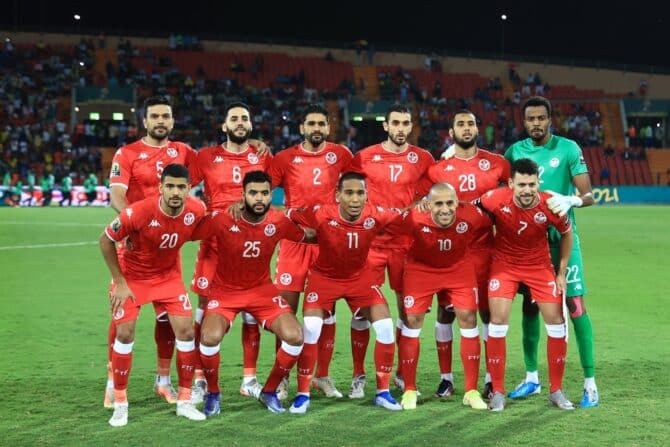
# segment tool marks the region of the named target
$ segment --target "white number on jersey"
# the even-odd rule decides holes
[[[178,239],[178,233],[174,233],[170,234],[166,233],[161,235],[161,243],[159,247],[160,248],[162,249],[167,248],[173,248],[177,245]]]
[[[244,247],[245,249],[242,256],[246,258],[254,258],[259,257],[260,253],[260,241],[244,241]]]
[[[320,177],[322,172],[320,168],[319,169],[318,167],[313,169],[313,184],[316,185],[321,185]]]
[[[160,160],[156,162],[156,166],[157,176],[160,180],[162,173],[164,169],[163,165],[164,161]]]
[[[545,170],[544,166],[539,166],[538,169],[538,175],[539,183],[542,184],[543,182],[542,177]]]
[[[401,173],[403,169],[403,166],[399,164],[391,164],[390,166],[389,164],[390,172],[390,178],[391,182],[397,182],[398,178]]]
[[[474,174],[460,174],[459,177],[460,184],[459,185],[459,191],[472,191],[476,190],[476,179]]]
[[[358,242],[359,241],[357,232],[349,232],[347,233],[348,239],[348,245],[349,249],[357,249],[359,245]]]
[[[185,310],[192,310],[191,304],[190,302],[189,295],[187,294],[183,294],[178,297],[179,301],[182,303],[184,311]]]
[[[439,247],[439,251],[448,251],[450,250],[452,245],[450,239],[438,239]]]
[[[232,171],[232,179],[234,183],[241,183],[242,180],[241,169],[239,166],[233,166]]]
[[[519,236],[528,226],[528,223],[524,221],[519,221],[520,227],[520,228],[517,233],[518,233]]]

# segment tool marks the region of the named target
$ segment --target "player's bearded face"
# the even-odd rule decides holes
[[[326,117],[320,114],[316,113],[307,115],[304,122],[300,129],[305,137],[305,140],[309,142],[311,146],[316,147],[325,141],[329,133],[329,126]]]
[[[171,107],[167,105],[156,105],[148,107],[144,121],[144,125],[147,130],[147,134],[152,138],[156,140],[163,140],[167,138],[174,126],[174,119],[172,116]]]
[[[266,182],[262,183],[256,183],[252,182],[246,186],[244,200],[245,198],[245,211],[250,215],[258,217],[265,215],[270,207],[272,198],[270,185]]]
[[[468,149],[475,146],[478,135],[478,130],[474,116],[467,114],[457,114],[454,120],[454,124],[452,130],[452,137],[457,145],[464,149]]]
[[[232,142],[236,144],[243,144],[248,140],[252,130],[252,126],[248,110],[241,107],[235,107],[229,110],[222,130],[227,133],[227,138]]]
[[[543,106],[531,106],[526,108],[524,118],[524,125],[527,132],[531,139],[536,142],[540,142],[544,140],[548,134],[551,121],[549,117],[547,109]]]
[[[365,184],[364,180],[354,179],[348,179],[343,182],[341,188],[336,195],[336,199],[340,204],[340,210],[341,214],[345,219],[353,221],[360,217],[363,208],[367,200],[367,196]]]
[[[515,202],[523,208],[530,208],[536,205],[539,198],[538,194],[539,186],[539,180],[536,174],[531,175],[525,174],[515,173],[513,177],[509,182],[510,186],[513,190]]]
[[[412,129],[411,117],[409,113],[391,112],[388,118],[384,123],[384,128],[390,141],[397,146],[401,146],[405,144]]]

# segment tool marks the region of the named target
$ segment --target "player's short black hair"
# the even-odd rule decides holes
[[[161,175],[161,184],[165,178],[169,176],[175,178],[185,178],[190,183],[190,175],[188,170],[185,165],[179,164],[170,164],[165,167]]]
[[[477,117],[471,110],[465,109],[462,109],[455,111],[452,116],[451,125],[452,129],[453,128],[455,121],[457,115],[462,114],[468,114],[473,116],[475,120],[476,125],[477,123]]]
[[[533,160],[526,158],[522,158],[513,162],[511,166],[511,175],[513,178],[516,173],[528,175],[539,175],[539,169],[537,164]]]
[[[169,98],[164,96],[152,96],[145,99],[143,104],[144,110],[144,114],[145,118],[148,117],[148,111],[149,107],[157,105],[164,105],[168,106],[172,108],[172,104]]]
[[[552,106],[550,102],[547,98],[540,96],[535,96],[528,98],[522,107],[522,116],[525,117],[525,112],[528,107],[536,107],[541,106],[546,108],[548,115],[548,117],[552,117]]]
[[[405,114],[409,114],[411,117],[411,109],[406,105],[398,103],[395,103],[388,108],[385,118],[385,122],[386,120],[387,124],[390,118],[390,114],[393,112],[396,112]]]
[[[270,175],[265,172],[258,170],[254,170],[256,171],[251,171],[246,173],[243,179],[243,188],[246,188],[247,184],[252,183],[261,183],[268,182],[272,186],[272,179]]]
[[[236,108],[242,108],[248,111],[251,116],[251,111],[250,106],[245,103],[240,101],[237,101],[230,103],[226,106],[224,114],[224,119],[227,119],[228,114],[231,109]]]
[[[321,114],[325,116],[327,122],[329,121],[328,117],[328,113],[327,109],[323,106],[319,104],[309,104],[304,111],[303,116],[303,123],[305,122],[308,115],[311,114]]]
[[[350,171],[342,174],[338,181],[337,188],[338,191],[341,191],[344,181],[353,179],[356,180],[365,181],[366,177],[364,174],[357,172]]]

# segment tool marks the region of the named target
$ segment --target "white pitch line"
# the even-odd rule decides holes
[[[9,246],[0,246],[0,250],[5,250],[28,249],[44,248],[67,247],[77,246],[90,245],[97,244],[97,241],[88,241],[84,242],[74,242],[66,243],[44,244],[23,245]]]
[[[93,226],[101,228],[104,228],[105,224],[103,223],[99,224],[91,223],[83,223],[61,222],[35,221],[0,221],[0,225],[33,225],[56,226],[73,226],[77,227],[82,226]]]

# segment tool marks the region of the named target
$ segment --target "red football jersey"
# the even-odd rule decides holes
[[[289,208],[305,208],[317,204],[334,203],[335,192],[340,175],[350,166],[353,155],[346,147],[326,141],[325,147],[317,152],[308,151],[303,148],[302,143],[279,152],[271,162],[269,172],[273,181],[273,187],[283,186],[285,194],[285,205]]]
[[[164,168],[170,164],[181,164],[187,166],[193,175],[193,167],[196,156],[196,152],[185,143],[169,141],[165,146],[150,146],[141,139],[135,142],[119,148],[114,155],[110,172],[110,186],[120,185],[127,189],[126,194],[127,203],[131,204],[144,198],[159,194],[160,178]],[[199,183],[192,178],[191,185]]]
[[[386,208],[403,208],[412,204],[415,199],[415,193],[419,180],[434,163],[434,159],[428,151],[412,145],[408,145],[407,149],[399,154],[386,150],[380,143],[359,151],[355,156],[352,163],[351,170],[363,173],[367,179],[366,183],[369,203]],[[407,247],[408,241],[406,237],[392,238],[388,236],[381,236],[372,244],[376,247],[389,248]]]
[[[117,243],[125,239],[125,248],[123,257],[120,261],[123,273],[129,279],[147,280],[158,276],[161,280],[174,276],[181,278],[180,248],[186,242],[192,239],[193,232],[205,215],[205,206],[199,199],[188,196],[183,211],[177,216],[169,216],[162,211],[159,205],[161,197],[149,197],[133,204],[124,209],[105,229],[106,236]]]
[[[552,213],[545,201],[552,196],[544,192],[539,192],[540,202],[535,207],[525,210],[514,203],[512,188],[503,187],[488,192],[481,197],[481,205],[494,216],[496,231],[494,249],[494,258],[510,264],[529,266],[544,266],[551,263],[547,231],[548,227],[552,225],[562,234],[568,232],[571,228],[571,222],[569,216],[560,217]]]
[[[424,197],[435,183],[444,182],[451,184],[456,190],[459,201],[473,202],[487,192],[498,187],[502,184],[506,184],[510,176],[510,163],[502,156],[479,148],[473,157],[466,159],[455,157],[446,160],[442,160],[430,167],[420,181],[417,193],[419,197]],[[489,227],[478,232],[473,248],[487,248],[493,245],[493,234]]]
[[[492,221],[479,209],[470,203],[460,203],[456,211],[456,219],[447,227],[442,227],[436,224],[430,212],[420,212],[414,209],[407,213],[402,220],[394,222],[386,228],[389,233],[403,232],[411,234],[413,240],[407,258],[408,262],[424,264],[436,268],[442,268],[449,267],[461,261],[466,255],[466,251],[480,231],[492,228]]]
[[[238,153],[230,152],[221,145],[201,149],[197,154],[194,172],[194,178],[198,183],[204,179],[204,192],[208,210],[223,210],[229,205],[242,199],[242,193],[243,189],[242,182],[245,174],[250,171],[259,170],[267,172],[270,163],[271,155],[267,153],[262,156],[258,156],[256,148],[250,145],[244,152]]]
[[[193,239],[206,239],[214,237],[221,253],[219,257],[212,286],[212,295],[220,294],[223,289],[248,289],[271,282],[270,273],[270,262],[276,246],[281,239],[287,239],[298,243],[304,239],[304,231],[295,224],[280,211],[270,209],[261,223],[251,223],[242,218],[236,221],[226,212],[215,211],[210,217],[205,219],[193,235]]]
[[[327,277],[339,279],[358,277],[363,271],[372,242],[382,229],[394,219],[399,217],[399,212],[391,210],[385,210],[366,203],[361,215],[355,222],[350,222],[342,218],[337,204],[319,205],[301,212],[290,212],[291,219],[302,225],[316,230],[320,254],[312,266],[313,270],[317,271]]]

